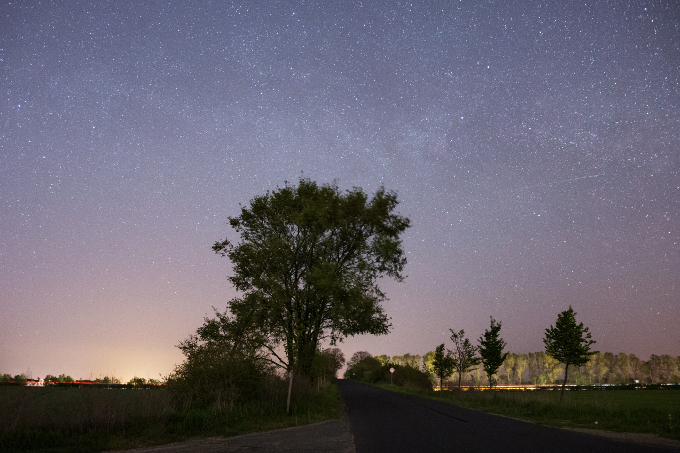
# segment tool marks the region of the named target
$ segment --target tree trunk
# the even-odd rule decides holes
[[[560,395],[560,401],[562,401],[566,385],[567,380],[568,370],[569,363],[566,363],[565,366],[565,374],[561,392]]]
[[[287,403],[286,414],[289,415],[290,411],[290,404],[291,396],[293,381],[293,375],[292,371],[290,372],[289,373],[289,383],[287,399]]]

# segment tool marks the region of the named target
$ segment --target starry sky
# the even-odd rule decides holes
[[[301,177],[373,193],[382,185],[399,195],[398,212],[412,220],[403,240],[408,259],[405,282],[383,281],[393,331],[388,336],[350,338],[340,345],[347,359],[358,349],[377,354],[422,354],[449,340],[449,329],[462,330],[475,342],[494,316],[512,353],[542,351],[544,330],[571,304],[603,352],[680,355],[680,7],[676,1],[609,1],[577,2],[455,0],[411,2],[379,1],[9,1],[0,5],[0,373],[69,374],[76,378],[166,376],[183,358],[176,345],[237,294],[227,281],[231,264],[211,251],[214,241],[236,237],[227,220],[252,198]]]

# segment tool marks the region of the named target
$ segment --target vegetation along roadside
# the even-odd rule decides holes
[[[339,417],[343,411],[335,383],[326,382],[314,385],[297,384],[293,392],[290,415],[286,414],[287,381],[279,377],[266,392],[271,401],[252,399],[221,408],[197,405],[183,409],[172,403],[173,395],[167,389],[145,390],[46,387],[42,388],[0,387],[0,416],[4,422],[0,426],[0,452],[85,452],[122,449],[164,444],[194,437],[232,436],[311,423]]]
[[[529,391],[505,390],[462,390],[440,391],[420,390],[392,385],[383,382],[376,385],[387,390],[400,392],[420,397],[444,401],[463,407],[561,428],[583,428],[605,430],[617,432],[647,433],[673,439],[680,440],[680,390],[658,389],[643,389],[632,387],[628,389],[604,390],[566,391],[561,402],[558,387]]]

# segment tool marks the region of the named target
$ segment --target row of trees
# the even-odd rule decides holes
[[[490,326],[478,340],[478,346],[473,346],[469,340],[464,335],[464,330],[457,331],[451,330],[451,339],[454,344],[454,350],[445,350],[444,344],[439,345],[434,353],[434,358],[431,366],[434,374],[439,380],[441,388],[445,379],[452,375],[454,371],[458,373],[458,386],[461,387],[463,374],[475,369],[479,365],[486,375],[489,386],[492,388],[498,382],[498,371],[507,358],[508,353],[504,351],[506,343],[500,336],[501,324],[491,317]],[[564,363],[564,370],[563,391],[566,385],[570,365],[579,367],[587,363],[591,354],[590,346],[596,342],[592,340],[588,328],[584,327],[583,323],[577,324],[575,318],[575,313],[570,305],[569,309],[558,314],[556,325],[545,329],[545,336],[543,340],[546,347],[546,356],[557,364]],[[476,357],[477,351],[480,356]]]
[[[464,330],[457,331],[451,330],[451,339],[454,344],[454,350],[445,350],[444,342],[438,346],[434,352],[430,367],[432,373],[439,381],[441,390],[444,381],[454,373],[458,372],[458,387],[462,386],[462,375],[482,363],[490,388],[497,384],[497,370],[503,363],[508,353],[503,353],[506,343],[499,335],[501,324],[491,317],[490,327],[478,340],[479,345],[475,347],[471,343],[469,339],[465,338]],[[480,357],[475,356],[479,351]]]
[[[76,382],[70,375],[63,374],[56,376],[49,374],[43,380],[45,385],[66,384],[72,384]],[[0,374],[0,382],[14,382],[20,385],[24,385],[29,378],[24,373],[13,377],[9,374]],[[127,384],[134,386],[148,384],[161,384],[161,381],[156,379],[149,379],[149,380],[135,376]],[[102,378],[97,378],[93,381],[85,381],[88,382],[92,382],[96,384],[121,384],[120,378],[105,376]],[[78,380],[83,382],[83,379]]]
[[[394,385],[421,390],[432,390],[432,383],[430,374],[419,369],[416,361],[410,360],[406,363],[401,360],[403,356],[395,356],[396,360],[392,362],[388,356],[382,356],[374,357],[369,353],[365,351],[359,351],[354,354],[348,363],[348,367],[343,376],[347,379],[352,379],[370,383],[375,383],[388,382]],[[410,357],[415,356],[406,355]]]
[[[680,356],[676,357],[668,355],[651,355],[650,359],[645,361],[632,354],[619,353],[619,354],[595,352],[589,358],[588,362],[581,366],[570,369],[568,383],[583,385],[619,384],[629,384],[637,382],[645,384],[670,383],[680,383]],[[501,378],[508,384],[518,384],[524,382],[536,383],[540,384],[554,382],[556,378],[563,375],[564,367],[542,351],[528,354],[509,354],[504,364],[503,370],[504,374]]]
[[[576,323],[574,310],[570,307],[558,315],[556,324],[545,330],[544,343],[547,351],[527,354],[513,354],[503,351],[507,343],[500,337],[501,323],[491,318],[490,326],[478,340],[478,346],[474,346],[465,338],[463,329],[457,332],[450,329],[454,350],[446,350],[444,343],[424,356],[422,369],[438,380],[441,385],[456,372],[459,388],[465,380],[475,385],[482,383],[482,372],[486,377],[486,381],[491,388],[500,381],[504,383],[522,383],[526,371],[529,375],[529,382],[536,384],[555,383],[558,377],[562,377],[563,388],[568,382],[583,385],[610,383],[625,384],[634,382],[653,383],[680,382],[680,358],[652,355],[649,361],[643,362],[634,355],[603,353],[589,350],[594,343],[587,327]],[[420,356],[407,354],[390,359],[397,362],[420,369]],[[379,356],[380,362],[390,362],[389,356]],[[502,368],[505,372],[505,377],[500,375]]]
[[[651,355],[648,361],[640,359],[634,354],[603,352],[594,352],[585,365],[578,367],[570,367],[567,383],[579,385],[597,385],[608,384],[623,385],[638,382],[643,384],[680,383],[680,356],[660,355]],[[522,354],[508,353],[505,360],[495,376],[499,384],[506,385],[531,384],[542,385],[557,383],[564,375],[564,365],[543,351]],[[462,385],[487,385],[487,378],[482,365],[461,375]],[[437,351],[431,351],[421,356],[404,354],[411,357],[421,357],[421,361],[408,365],[434,375],[432,363]],[[391,357],[384,355],[374,357],[384,364],[393,361]],[[454,376],[456,383],[459,376],[454,372]]]
[[[28,375],[22,373],[13,377],[9,374],[0,374],[0,383],[14,382],[19,385],[25,385],[29,379],[33,379]],[[44,382],[45,384],[68,383],[73,383],[74,379],[70,376],[62,374],[58,376],[54,376],[49,374],[45,377]]]
[[[25,373],[22,373],[18,375],[13,376],[10,374],[5,373],[0,375],[0,383],[6,384],[12,382],[13,382],[19,385],[25,385],[28,379],[29,379]]]

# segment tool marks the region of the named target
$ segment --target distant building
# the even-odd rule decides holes
[[[44,381],[41,377],[36,379],[27,379],[26,382],[26,386],[31,387],[44,387]]]

